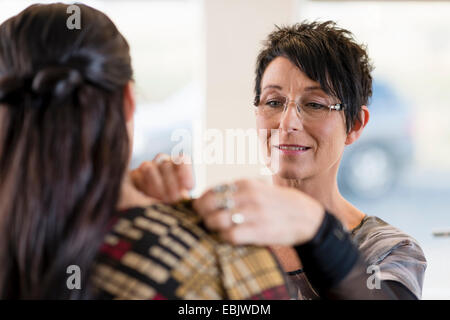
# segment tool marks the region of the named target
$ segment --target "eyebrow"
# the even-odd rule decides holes
[[[322,86],[309,86],[311,87],[307,87],[306,86],[305,91],[310,91],[319,90],[323,91],[324,90],[320,87]]]
[[[323,91],[324,90],[320,87],[322,86],[310,86],[303,89],[306,91],[310,91],[319,90]],[[282,87],[278,85],[268,85],[264,87],[262,91],[266,90],[267,89],[273,89],[282,90]]]
[[[282,87],[278,85],[269,85],[265,86],[262,90],[263,91],[267,89],[275,89],[282,90]]]

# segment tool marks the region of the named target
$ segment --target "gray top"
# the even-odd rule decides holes
[[[368,266],[374,265],[379,267],[379,271],[378,276],[380,280],[391,280],[399,282],[407,288],[419,299],[421,298],[424,275],[427,264],[423,251],[415,239],[377,217],[373,216],[366,216],[358,227],[352,230],[351,235],[361,254],[366,261]],[[318,299],[319,297],[312,287],[310,286],[304,273],[300,271],[288,273],[290,278],[295,285],[299,299]],[[367,274],[373,274],[373,271]]]

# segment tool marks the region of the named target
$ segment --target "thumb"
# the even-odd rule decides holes
[[[175,158],[174,161],[179,183],[179,184],[182,190],[183,189],[190,190],[194,188],[195,184],[192,166],[192,162],[189,156],[183,155]]]

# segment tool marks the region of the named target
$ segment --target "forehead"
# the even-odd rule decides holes
[[[288,59],[284,57],[277,57],[269,63],[264,72],[261,83],[261,92],[271,86],[278,86],[282,88],[282,91],[299,91],[313,87],[320,87],[319,83],[311,79]]]

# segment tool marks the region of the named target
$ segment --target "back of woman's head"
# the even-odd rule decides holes
[[[68,4],[32,5],[0,26],[0,260],[2,264],[0,271],[0,298],[81,298],[90,296],[87,288],[89,271],[99,246],[110,215],[114,212],[129,154],[129,144],[123,107],[123,92],[132,75],[128,44],[108,17],[93,8],[79,4],[81,29],[68,29],[66,22],[70,15],[67,11]],[[65,272],[71,264],[81,267],[81,290],[69,290],[66,281],[69,275]]]

